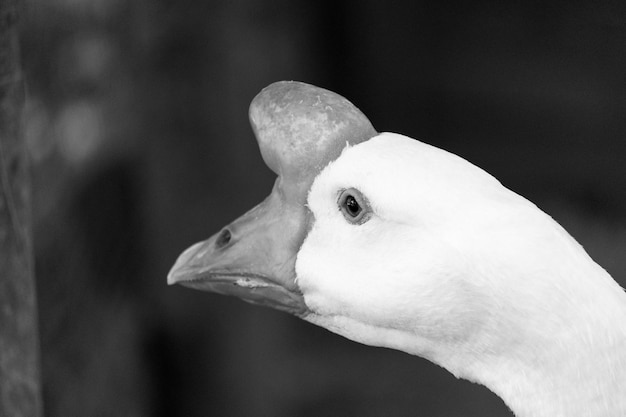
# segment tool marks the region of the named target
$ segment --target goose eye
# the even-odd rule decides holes
[[[342,190],[339,195],[338,204],[340,210],[347,221],[354,224],[360,224],[364,223],[369,219],[371,212],[369,204],[363,195],[357,190],[351,187],[350,189]]]

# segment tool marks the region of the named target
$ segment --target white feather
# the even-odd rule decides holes
[[[299,252],[296,264],[297,282],[311,311],[307,320],[362,343],[393,348],[427,358],[463,378],[482,383],[501,396],[517,416],[626,416],[626,294],[557,223],[527,200],[502,186],[494,177],[461,158],[440,149],[397,134],[384,133],[368,141],[345,149],[340,157],[324,169],[314,181],[307,201],[315,221]],[[360,191],[371,204],[371,219],[360,225],[348,223],[338,208],[338,193],[351,187]]]

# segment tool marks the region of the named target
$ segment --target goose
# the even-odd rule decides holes
[[[272,191],[264,201],[208,239],[190,247],[180,255],[168,275],[168,283],[238,297],[249,302],[282,310],[359,343],[399,350],[432,361],[458,377],[481,384],[498,394],[517,417],[626,417],[626,293],[559,224],[529,201],[508,189],[488,173],[454,154],[396,133],[378,133],[366,117],[343,96],[302,82],[287,81],[270,84],[253,99],[248,115],[265,163],[278,175]]]

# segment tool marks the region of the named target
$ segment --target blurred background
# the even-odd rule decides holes
[[[338,0],[313,2],[300,0],[24,0],[21,41],[28,92],[25,133],[33,166],[36,262],[45,416],[256,416],[260,417],[387,416],[510,416],[502,402],[483,387],[459,380],[427,361],[392,351],[358,345],[287,315],[224,297],[166,285],[165,276],[181,250],[207,237],[267,196],[275,178],[262,162],[247,119],[248,103],[263,86],[278,80],[300,80],[330,89],[347,97],[367,115],[378,130],[403,133],[461,155],[493,174],[509,187],[532,200],[563,224],[624,287],[626,280],[626,3],[621,1],[475,2]]]

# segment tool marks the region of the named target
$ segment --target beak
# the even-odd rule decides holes
[[[191,288],[223,294],[236,296],[250,303],[267,306],[299,316],[307,315],[308,310],[295,279],[295,262],[297,254],[306,234],[309,214],[302,205],[291,204],[285,199],[278,179],[269,197],[260,204],[227,226],[207,240],[195,244],[181,254],[168,275],[168,284],[180,284]]]

